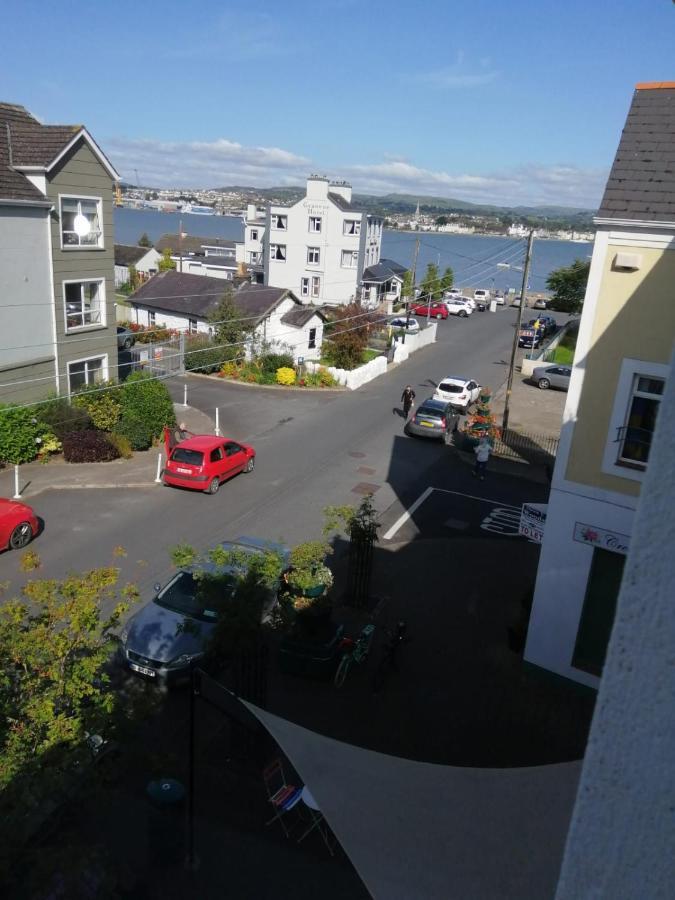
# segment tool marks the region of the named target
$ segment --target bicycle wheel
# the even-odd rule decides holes
[[[335,686],[339,688],[343,685],[352,661],[351,654],[345,654],[342,658],[335,674],[334,681]]]

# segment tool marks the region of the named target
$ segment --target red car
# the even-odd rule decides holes
[[[14,500],[0,498],[0,549],[21,549],[26,546],[37,533],[39,529],[38,520],[32,508],[25,504]]]
[[[179,442],[171,450],[163,476],[164,484],[202,491],[212,494],[217,492],[221,483],[239,472],[249,473],[254,469],[255,451],[252,447],[227,438],[204,435],[195,435]]]
[[[430,312],[428,303],[417,304],[412,307],[412,311],[415,315],[424,316],[430,316],[437,319],[447,319],[449,315],[448,307],[443,302],[432,302],[431,305]]]

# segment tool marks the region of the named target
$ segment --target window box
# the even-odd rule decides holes
[[[98,249],[104,246],[103,237],[101,208],[102,204],[101,198],[89,197],[59,196],[59,209],[61,233],[61,249]]]
[[[105,324],[105,287],[103,278],[89,281],[64,282],[63,287],[64,296],[66,332],[89,327],[99,327]]]
[[[307,265],[318,265],[320,262],[320,247],[307,247]]]

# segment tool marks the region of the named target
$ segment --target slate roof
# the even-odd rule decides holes
[[[362,282],[368,282],[383,283],[395,276],[402,278],[407,270],[407,268],[392,260],[381,258],[380,262],[365,269],[362,275]]]
[[[328,198],[339,208],[344,211],[350,211],[354,209],[351,203],[346,200],[343,196],[329,191],[328,194]]]
[[[675,81],[637,85],[597,216],[598,219],[636,220],[652,222],[675,223]]]
[[[115,244],[114,249],[114,264],[120,266],[129,266],[136,265],[151,248],[139,246],[135,246]]]
[[[179,251],[179,243],[183,252],[190,252],[194,253],[203,252],[203,247],[226,247],[235,250],[237,241],[210,237],[201,237],[188,235],[184,235],[181,242],[177,234],[165,234],[155,243],[155,249],[161,253],[167,248],[173,252]]]
[[[315,306],[309,305],[298,305],[284,314],[281,318],[282,323],[295,327],[303,327],[317,314],[323,321],[327,321],[327,317],[321,309]]]

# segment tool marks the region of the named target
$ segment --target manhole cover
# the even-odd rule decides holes
[[[374,493],[380,489],[380,485],[370,483],[362,482],[354,486],[351,490],[352,492],[365,495],[367,494]]]

